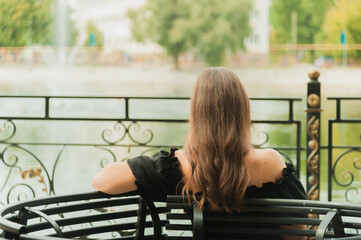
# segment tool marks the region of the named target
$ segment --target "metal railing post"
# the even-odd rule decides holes
[[[318,80],[320,74],[315,68],[308,73],[310,80],[307,85],[307,109],[305,110],[307,113],[307,196],[309,200],[319,200],[320,188],[320,124],[321,100],[320,83]]]

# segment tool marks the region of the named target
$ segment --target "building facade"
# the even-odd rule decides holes
[[[252,11],[250,14],[250,20],[251,34],[245,41],[245,45],[248,53],[263,54],[268,54],[269,50],[269,46],[270,28],[269,14],[270,4],[271,4],[270,0],[254,0],[254,3]]]
[[[68,3],[73,12],[71,17],[74,21],[78,30],[78,39],[77,41],[78,45],[83,45],[85,41],[89,41],[87,31],[87,26],[90,21],[94,25],[103,33],[103,47],[105,52],[109,52],[113,50],[120,50],[128,52],[130,54],[145,53],[160,53],[162,50],[158,45],[149,43],[145,44],[138,43],[131,39],[130,21],[126,15],[126,11],[130,8],[136,8],[145,3],[147,0],[76,0],[78,1],[68,0]]]

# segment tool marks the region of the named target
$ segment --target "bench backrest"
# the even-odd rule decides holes
[[[163,238],[162,233],[162,228],[165,224],[165,220],[161,221],[158,214],[166,211],[165,207],[156,207],[154,203],[143,199],[135,192],[111,196],[98,192],[88,193],[48,197],[40,199],[35,199],[17,203],[3,207],[0,211],[0,227],[4,232],[2,237],[6,239],[35,239],[39,240],[64,239],[87,236],[99,239],[100,238],[109,239],[115,237],[118,239],[151,239],[158,240]]]
[[[227,213],[215,213],[199,210],[195,202],[189,203],[186,198],[179,196],[168,196],[167,208],[169,212],[166,217],[169,222],[166,224],[167,234],[166,239],[197,239],[195,240],[210,239],[282,239],[281,235],[305,236],[314,237],[316,240],[328,238],[337,239],[361,239],[361,205],[301,200],[271,199],[247,199],[244,213],[239,213],[235,212],[231,214]],[[295,227],[300,225],[307,228],[301,229]],[[310,215],[317,216],[313,219]]]

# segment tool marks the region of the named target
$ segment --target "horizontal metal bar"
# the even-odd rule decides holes
[[[54,229],[58,237],[63,237],[63,233],[59,225],[53,220],[55,219],[50,218],[48,215],[43,212],[36,209],[26,208],[25,209],[33,214],[34,214],[46,220],[49,225]]]
[[[23,240],[63,240],[66,238],[57,237],[53,237],[37,235],[33,234],[35,235],[29,234],[20,234],[19,238],[16,239]],[[75,240],[77,239],[72,239]]]
[[[181,213],[169,213],[167,214],[166,215],[166,219],[171,220],[171,219],[184,220],[188,220],[192,219],[192,215],[191,214]]]
[[[75,204],[71,204],[63,206],[51,207],[43,209],[41,211],[49,215],[62,213],[78,211],[92,209],[100,209],[106,207],[120,206],[131,205],[137,205],[139,202],[139,198],[135,198],[134,197],[130,198],[109,199],[105,201],[104,200],[89,202],[83,202]],[[30,213],[28,219],[35,217],[31,214]]]
[[[155,119],[135,118],[74,118],[68,117],[70,118],[58,117],[18,117],[0,116],[0,119],[9,120],[37,120],[58,121],[119,121],[140,122],[174,122],[185,123],[189,121],[186,119]]]
[[[187,100],[191,98],[189,97],[183,97],[185,96],[177,97],[153,97],[131,96],[72,96],[60,95],[56,96],[40,95],[0,95],[0,98],[40,98],[61,99],[145,99],[150,100],[148,99],[153,99],[162,100],[160,99],[169,100]],[[263,101],[263,100],[280,101],[302,101],[302,98],[288,97],[280,97],[270,98],[250,97],[250,100]]]
[[[75,230],[64,232],[64,236],[67,237],[77,237],[92,234],[100,233],[117,231],[124,230],[134,229],[138,226],[135,224],[129,223],[126,223],[122,224],[108,224],[105,226],[92,226],[92,227]],[[145,223],[145,227],[148,228],[153,227],[152,221],[148,221]],[[161,220],[161,224],[163,227],[166,223],[167,222]]]
[[[86,235],[101,233],[117,231],[124,230],[136,230],[137,225],[138,224],[134,222],[132,223],[128,223],[112,224],[108,224],[105,226],[91,226],[87,228],[78,229],[76,230],[71,230],[63,233],[66,238],[72,237],[70,238],[78,237]],[[152,227],[152,226],[151,222],[147,222],[143,225],[146,227]]]
[[[167,122],[182,123],[186,123],[190,120],[186,119],[168,119],[154,118],[150,119],[144,118],[84,118],[74,118],[68,117],[70,118],[64,117],[22,117],[0,116],[0,119],[11,121],[9,120],[31,120],[35,121],[37,120],[42,121],[46,120],[47,121],[110,121],[119,122],[123,121],[127,122]],[[252,120],[253,125],[254,124],[293,124],[298,123],[301,121],[279,120]]]
[[[329,119],[329,122],[332,123],[361,123],[361,119],[338,119],[340,120],[336,119]]]
[[[327,100],[361,100],[361,98],[359,97],[328,97]]]
[[[2,230],[17,234],[27,233],[28,232],[27,227],[21,224],[16,223],[0,217],[0,227]]]
[[[212,216],[207,216],[207,222],[242,222],[247,223],[245,222],[254,223],[263,223],[284,224],[296,224],[313,225],[317,225],[321,223],[321,220],[319,219],[295,217],[275,217],[275,215],[269,216],[263,216],[261,215],[257,216],[243,215],[236,216],[238,215],[210,215]]]
[[[55,203],[64,202],[69,202],[82,200],[97,199],[105,198],[118,197],[133,196],[137,194],[137,191],[134,191],[122,194],[114,195],[109,195],[101,192],[93,191],[95,192],[90,192],[77,194],[73,194],[50,196],[23,201],[18,202],[11,204],[10,204],[5,207],[0,208],[0,216],[5,216],[5,215],[18,210],[24,207],[29,207]]]
[[[44,98],[55,99],[163,99],[168,100],[172,99],[177,100],[186,100],[191,98],[189,97],[141,97],[133,96],[135,97],[129,96],[80,96],[56,96],[32,95],[0,95],[0,98],[29,98],[40,99]]]
[[[112,144],[106,143],[108,144],[98,143],[68,143],[62,142],[58,143],[40,142],[36,143],[30,142],[1,142],[0,140],[0,146],[1,144],[12,145],[18,145],[39,146],[61,146],[82,147],[115,147],[136,148],[141,148],[145,147],[154,148],[166,148],[179,147],[183,147],[180,145],[169,145],[163,144],[165,145],[137,144]],[[298,149],[295,145],[295,147],[289,146],[266,146],[269,148],[273,148],[277,150],[296,150]],[[299,150],[305,150],[305,147],[303,147]],[[343,147],[346,148],[348,147]]]
[[[332,145],[332,149],[356,149],[361,147],[360,145],[343,145],[345,146],[337,145]],[[326,145],[327,146],[321,146],[321,149],[327,149],[330,147]]]
[[[289,229],[277,228],[262,228],[255,226],[254,228],[248,227],[245,228],[243,227],[236,228],[232,227],[219,227],[211,226],[213,227],[208,227],[204,226],[204,231],[210,233],[236,233],[263,235],[284,235],[305,236],[315,236],[316,231],[312,230]],[[331,233],[328,235],[332,235]]]
[[[293,120],[252,120],[252,124],[260,124],[264,123],[271,124],[294,124],[299,123],[301,122],[297,120],[291,121]]]
[[[331,238],[331,240],[333,239],[337,240],[335,239],[340,240],[360,240],[361,238],[359,235],[355,235],[355,236],[350,235],[350,236],[345,237]]]
[[[194,240],[194,238],[190,236],[186,237],[188,236],[167,236],[166,239],[169,240]]]
[[[165,224],[167,230],[176,230],[191,231],[193,230],[193,226],[190,224]]]
[[[139,210],[129,210],[131,211],[112,212],[108,213],[96,214],[66,218],[62,218],[58,220],[55,220],[58,225],[61,226],[65,226],[69,225],[100,221],[109,220],[120,218],[137,217],[138,211]],[[32,224],[27,226],[28,227],[28,231],[31,232],[42,230],[47,228],[51,226],[49,223],[45,222],[41,222],[41,223]]]
[[[308,200],[288,199],[282,199],[260,198],[249,198],[245,200],[246,207],[255,206],[276,206],[301,207],[299,208],[305,207],[316,208],[331,209],[333,208],[338,209],[342,209],[342,212],[346,211],[358,211],[361,215],[361,205],[357,204],[337,202],[324,202]],[[187,200],[186,196],[176,195],[167,195],[168,206],[172,201],[172,204],[177,204],[190,205],[193,203],[183,203]]]

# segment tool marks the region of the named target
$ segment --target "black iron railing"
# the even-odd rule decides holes
[[[361,203],[361,154],[361,127],[359,132],[354,133],[359,136],[359,141],[349,143],[346,145],[334,144],[335,140],[334,131],[334,126],[351,125],[356,125],[360,126],[361,122],[361,118],[359,116],[356,118],[348,118],[342,117],[342,102],[347,102],[356,101],[361,102],[361,98],[343,97],[334,97],[327,100],[336,101],[336,119],[328,119],[328,194],[328,199],[330,202],[333,198],[333,193],[335,188],[344,190],[345,200],[351,202]],[[339,172],[338,169],[342,169]]]
[[[189,97],[150,97],[50,96],[0,96],[0,191],[0,206],[20,199],[46,195],[65,194],[70,190],[77,191],[89,190],[90,181],[93,174],[108,163],[125,160],[138,155],[151,155],[161,149],[168,149],[175,146],[182,147],[187,130],[190,102]],[[361,111],[359,105],[351,109],[352,118],[342,112],[343,104],[351,102],[361,103],[361,98],[340,97],[327,99],[327,101],[336,101],[335,118],[328,121],[328,142],[327,146],[321,146],[321,95],[318,71],[312,71],[309,75],[311,80],[308,84],[307,103],[307,120],[305,129],[301,132],[301,127],[305,122],[305,118],[297,119],[301,113],[295,114],[295,102],[301,102],[301,98],[251,98],[252,118],[253,125],[252,129],[253,143],[256,148],[273,148],[279,151],[286,161],[294,165],[298,176],[306,176],[306,185],[309,199],[319,200],[320,188],[320,166],[328,154],[327,182],[328,188],[328,199],[333,200],[336,196],[350,202],[360,202],[361,193],[361,139],[352,139],[342,126],[349,125],[353,135],[361,135]],[[301,167],[301,154],[304,152],[306,169]],[[306,142],[301,144],[301,134],[307,137]],[[327,149],[327,154],[321,157],[320,153],[322,149]],[[335,126],[339,126],[339,132],[335,135]],[[63,182],[72,182],[64,187]],[[323,110],[331,113],[333,109]],[[84,190],[84,183],[89,188]]]
[[[81,175],[86,173],[82,171],[59,173],[66,167],[58,167],[67,164],[74,167],[79,162],[78,170],[99,161],[98,170],[109,162],[123,161],[133,156],[145,154],[150,155],[160,149],[168,149],[174,146],[182,146],[187,127],[189,104],[190,99],[186,97],[101,97],[45,96],[0,96],[0,101],[5,108],[6,102],[11,103],[11,107],[26,110],[14,113],[1,112],[0,119],[3,123],[0,136],[0,172],[2,168],[0,184],[0,203],[5,204],[20,199],[34,197],[41,195],[54,195],[59,192],[56,186],[62,184],[66,177],[56,180],[59,174],[63,174],[68,176],[76,174]],[[258,148],[269,147],[275,148],[284,156],[285,160],[293,164],[298,176],[300,172],[301,132],[301,120],[294,120],[294,103],[302,100],[298,98],[251,98],[251,104],[256,102],[277,104],[278,108],[272,112],[282,111],[282,118],[275,116],[253,120],[254,146]],[[293,131],[286,144],[279,145],[273,139],[274,133],[269,133],[266,129],[271,129],[275,126],[288,127],[287,132]],[[167,114],[155,113],[151,111],[159,108]],[[75,149],[79,152],[72,155],[66,152]],[[101,111],[109,105],[113,105],[109,111]],[[78,140],[78,135],[91,135]],[[90,174],[83,178],[90,183]],[[94,149],[103,153],[90,153]],[[21,100],[20,106],[12,105]],[[85,164],[83,159],[89,157]],[[145,114],[153,115],[148,118]],[[74,104],[78,108],[71,108]],[[261,131],[257,126],[262,126]],[[96,107],[96,113],[92,112]],[[29,112],[28,108],[34,109]]]

